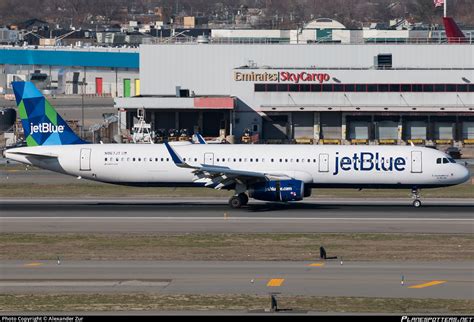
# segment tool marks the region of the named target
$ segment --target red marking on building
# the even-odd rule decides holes
[[[194,107],[198,108],[213,109],[234,109],[234,98],[232,97],[195,97],[194,100]]]

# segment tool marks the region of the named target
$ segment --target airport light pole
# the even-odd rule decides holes
[[[81,124],[81,138],[84,139],[84,97],[85,91],[86,73],[86,66],[84,66],[84,74],[82,88],[81,108],[81,119],[82,117]]]

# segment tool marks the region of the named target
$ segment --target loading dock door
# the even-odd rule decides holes
[[[131,95],[131,80],[129,79],[123,79],[123,97],[130,97]]]
[[[411,154],[411,172],[414,173],[422,173],[422,152],[420,151],[412,151]]]
[[[210,165],[214,165],[214,154],[212,153],[205,153],[204,156],[204,164]]]
[[[454,137],[454,130],[455,124],[447,122],[436,122],[435,125],[435,139],[443,139],[452,140]]]
[[[96,77],[96,94],[101,95],[102,95],[103,91],[103,79],[99,77]]]
[[[462,134],[463,139],[474,139],[474,122],[463,122],[463,126],[462,128],[463,136]]]
[[[328,172],[329,170],[329,155],[327,154],[320,154],[319,157],[319,172]]]
[[[73,92],[71,93],[76,94],[78,94],[79,81],[79,77],[80,73],[78,72],[74,72],[73,75]]]
[[[427,122],[423,121],[410,121],[408,122],[407,123],[407,137],[404,139],[421,139],[426,140],[427,138]]]
[[[363,139],[368,140],[369,138],[369,131],[370,123],[365,121],[351,121],[349,124],[349,139]]]
[[[80,152],[80,171],[89,171],[91,170],[90,163],[91,149],[81,149]]]
[[[268,115],[263,117],[263,139],[268,140],[268,139],[275,140],[281,140],[288,139],[288,115]]]

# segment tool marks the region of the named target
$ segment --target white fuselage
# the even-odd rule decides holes
[[[192,166],[209,165],[228,167],[232,169],[259,172],[267,174],[284,174],[295,179],[301,180],[313,187],[323,186],[332,187],[352,187],[356,188],[369,187],[431,187],[455,185],[466,181],[469,177],[468,169],[456,163],[443,161],[449,158],[446,154],[436,150],[417,146],[342,146],[320,145],[242,145],[220,144],[172,144],[174,149],[186,163]],[[7,158],[54,171],[102,182],[131,185],[168,186],[201,186],[191,169],[177,167],[164,144],[86,144],[84,145],[66,145],[11,148],[4,153]],[[41,155],[37,157],[32,154]]]

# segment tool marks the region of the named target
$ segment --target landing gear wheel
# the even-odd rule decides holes
[[[413,187],[411,192],[413,200],[414,200],[413,203],[412,203],[415,208],[417,208],[421,207],[422,203],[421,204],[419,189],[417,187]]]
[[[230,198],[229,203],[230,207],[236,209],[241,208],[243,204],[242,199],[240,196],[234,196]]]
[[[413,201],[413,205],[416,209],[417,208],[421,207],[422,204],[420,200],[418,199],[417,199]]]
[[[242,205],[247,205],[249,200],[249,198],[246,193],[241,193],[237,196],[241,199]]]

